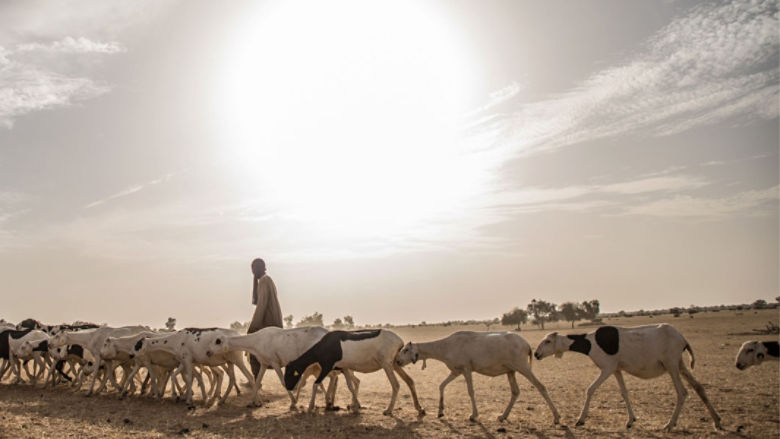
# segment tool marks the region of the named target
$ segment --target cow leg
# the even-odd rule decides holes
[[[614,369],[611,368],[607,369],[602,369],[600,374],[598,378],[589,386],[586,393],[586,397],[584,405],[577,422],[576,422],[575,426],[579,426],[584,425],[589,409],[589,405],[593,395],[598,388],[608,377],[614,373]]]
[[[354,413],[358,413],[361,406],[358,400],[358,395],[357,388],[354,386],[349,374],[351,373],[346,370],[342,370],[342,374],[344,375],[347,387],[351,393],[352,397],[352,402],[350,406],[350,410]],[[398,384],[396,379],[395,383],[397,388]],[[391,403],[395,401],[391,401]]]
[[[425,410],[421,406],[418,399],[414,382],[410,376],[405,372],[403,368],[397,365],[394,365],[394,370],[408,386],[410,390],[415,408],[418,412],[418,416],[425,416]]]
[[[460,375],[460,373],[451,370],[450,374],[446,377],[444,381],[440,384],[439,388],[440,392],[439,407],[437,417],[443,417],[444,413],[444,391],[446,387],[449,383]]]
[[[672,415],[668,423],[664,427],[664,431],[668,432],[672,430],[676,425],[678,417],[688,393],[684,387],[681,379],[680,378],[680,372],[677,364],[671,364],[666,366],[675,388],[677,392],[677,402]]]
[[[387,409],[382,413],[387,416],[391,416],[397,397],[400,386],[394,372],[392,364],[386,364],[383,368],[391,385],[392,391],[391,399]],[[349,381],[348,377],[346,381]]]
[[[690,371],[689,371],[681,361],[680,372],[682,376],[694,389],[707,408],[713,420],[715,428],[722,431],[721,421],[719,416],[710,402],[702,385],[695,379]]]
[[[626,404],[627,409],[628,413],[628,420],[626,424],[627,429],[632,427],[632,424],[637,420],[633,412],[631,404],[629,399],[629,395],[623,379],[622,372],[618,369],[614,374],[619,386],[621,394]]]
[[[560,420],[560,416],[545,387],[535,376],[531,370],[529,364],[528,368],[524,367],[521,368],[517,371],[521,374],[537,389],[543,398],[546,402],[552,413],[554,418],[554,424],[559,424]]]
[[[503,414],[498,416],[498,421],[502,422],[507,419],[509,414],[519,395],[519,389],[514,370],[507,373],[508,382],[510,386],[511,394],[510,400]]]
[[[476,422],[478,417],[478,413],[475,399],[475,395],[473,387],[472,375],[472,371],[467,369],[463,373],[466,383],[469,396],[471,400],[472,406],[472,413],[468,419],[472,422]]]

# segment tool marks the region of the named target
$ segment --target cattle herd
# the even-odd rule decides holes
[[[338,375],[343,375],[352,397],[349,410],[360,411],[358,396],[360,382],[353,372],[367,373],[384,370],[393,391],[385,414],[392,414],[400,386],[396,376],[400,376],[410,390],[415,408],[421,417],[426,413],[419,403],[413,379],[402,368],[408,364],[433,359],[443,362],[450,372],[440,385],[438,416],[444,415],[444,389],[455,377],[464,376],[472,406],[471,420],[476,421],[478,414],[472,379],[473,372],[489,376],[507,375],[512,397],[498,420],[506,420],[519,394],[515,373],[520,373],[539,391],[550,409],[555,424],[559,424],[560,416],[545,387],[530,370],[532,356],[539,360],[551,355],[561,357],[566,350],[588,355],[601,372],[588,389],[577,425],[585,423],[592,394],[611,375],[615,376],[628,411],[627,429],[636,421],[623,378],[622,372],[647,380],[669,373],[677,394],[676,406],[664,430],[674,429],[687,394],[683,380],[691,386],[706,406],[716,429],[721,429],[720,418],[703,389],[683,360],[684,350],[689,352],[691,370],[694,366],[694,353],[687,341],[673,326],[662,324],[626,328],[603,326],[587,334],[570,335],[548,334],[533,351],[525,339],[513,332],[456,332],[442,339],[423,343],[404,343],[398,335],[386,329],[347,331],[331,331],[318,327],[287,329],[269,327],[245,336],[223,328],[189,328],[174,332],[156,332],[142,326],[109,327],[91,324],[50,326],[28,318],[17,325],[3,323],[0,329],[0,382],[10,373],[13,386],[28,380],[31,385],[55,386],[66,381],[77,390],[87,385],[87,395],[104,392],[110,384],[116,389],[120,398],[136,394],[162,398],[168,388],[173,398],[193,404],[193,382],[196,381],[204,404],[208,406],[225,401],[233,390],[240,393],[235,374],[236,367],[252,385],[252,405],[262,405],[258,396],[265,371],[272,368],[289,394],[291,410],[295,410],[300,390],[310,376],[314,378],[308,410],[314,411],[318,390],[325,394],[325,409],[333,409]],[[778,345],[776,341],[745,341],[736,356],[736,367],[741,370],[768,360],[778,360]],[[255,355],[261,366],[256,377],[246,368],[245,355]],[[321,383],[329,377],[328,389]],[[229,381],[223,386],[225,375]]]

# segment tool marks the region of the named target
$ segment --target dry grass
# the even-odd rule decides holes
[[[344,411],[310,414],[288,411],[288,399],[275,375],[269,373],[264,381],[265,407],[247,409],[248,393],[231,397],[223,407],[187,409],[184,404],[138,397],[118,400],[115,393],[88,398],[62,387],[46,390],[25,385],[0,384],[0,437],[16,438],[59,437],[210,437],[403,438],[410,437],[433,438],[471,437],[516,438],[523,437],[760,437],[777,438],[780,434],[778,362],[740,372],[734,366],[734,357],[739,347],[748,337],[727,335],[761,327],[769,320],[778,321],[777,311],[746,311],[740,316],[734,312],[704,313],[695,316],[613,319],[605,323],[628,326],[665,322],[673,323],[690,342],[696,355],[695,375],[704,385],[711,400],[722,417],[726,433],[715,432],[704,406],[691,388],[675,431],[665,435],[661,430],[673,410],[675,397],[671,381],[666,377],[645,381],[626,376],[627,384],[638,419],[630,433],[623,428],[627,415],[614,379],[607,380],[594,397],[586,426],[573,428],[587,387],[599,372],[586,356],[570,353],[562,359],[549,358],[533,364],[533,370],[546,386],[567,427],[553,426],[551,414],[536,390],[519,376],[521,395],[508,420],[502,424],[495,420],[510,398],[506,377],[476,377],[475,384],[480,423],[469,423],[470,405],[463,378],[457,379],[447,388],[445,417],[437,420],[438,386],[447,374],[445,367],[436,361],[429,361],[427,369],[420,371],[420,364],[407,367],[429,416],[418,419],[403,382],[395,416],[388,417],[381,414],[389,400],[389,385],[383,373],[361,375],[361,402],[365,407],[359,416]],[[425,341],[445,336],[461,327],[397,328],[397,333],[406,340]],[[523,335],[534,347],[547,331],[523,331]],[[345,405],[349,398],[342,380],[337,401]],[[302,404],[308,401],[308,388],[302,395]]]

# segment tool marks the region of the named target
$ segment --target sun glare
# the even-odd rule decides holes
[[[346,236],[393,232],[451,212],[474,190],[480,176],[474,174],[460,146],[459,132],[463,114],[467,113],[473,78],[473,60],[451,23],[424,2],[396,1],[383,3],[353,1],[345,2],[280,2],[260,7],[245,23],[231,48],[224,77],[222,124],[230,146],[225,149],[232,159],[234,176],[250,197],[257,197],[277,213]]]

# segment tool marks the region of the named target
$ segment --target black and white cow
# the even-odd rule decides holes
[[[747,341],[741,347],[736,358],[736,368],[743,370],[754,365],[760,365],[763,361],[768,360],[778,361],[780,354],[780,348],[777,341]]]
[[[309,366],[316,363],[320,365],[321,371],[313,385],[309,411],[313,411],[317,387],[332,370],[342,370],[352,395],[352,410],[357,411],[360,406],[354,386],[346,370],[367,373],[384,370],[392,387],[392,395],[388,408],[384,411],[385,415],[391,415],[398,393],[399,385],[394,373],[399,374],[409,387],[412,395],[415,407],[421,416],[425,413],[419,403],[413,381],[395,361],[396,356],[403,346],[403,340],[393,332],[382,329],[380,330],[343,331],[332,331],[325,335],[315,344],[298,358],[288,363],[285,368],[284,383],[288,391],[293,390]]]
[[[576,425],[583,425],[588,412],[589,404],[595,390],[611,375],[615,376],[623,398],[626,404],[629,418],[625,427],[630,428],[636,419],[633,412],[623,378],[622,371],[643,379],[655,378],[665,373],[669,374],[677,392],[677,403],[671,418],[664,428],[667,432],[675,426],[687,393],[680,377],[681,375],[694,389],[706,406],[717,429],[722,429],[719,416],[709,401],[704,389],[687,368],[682,359],[683,350],[688,350],[691,356],[691,369],[694,364],[693,350],[683,336],[673,326],[666,324],[658,324],[626,328],[603,326],[592,332],[585,334],[560,335],[556,332],[548,334],[539,344],[534,355],[540,360],[550,355],[562,356],[565,351],[572,351],[588,355],[601,370],[601,374],[588,388],[584,405]]]

